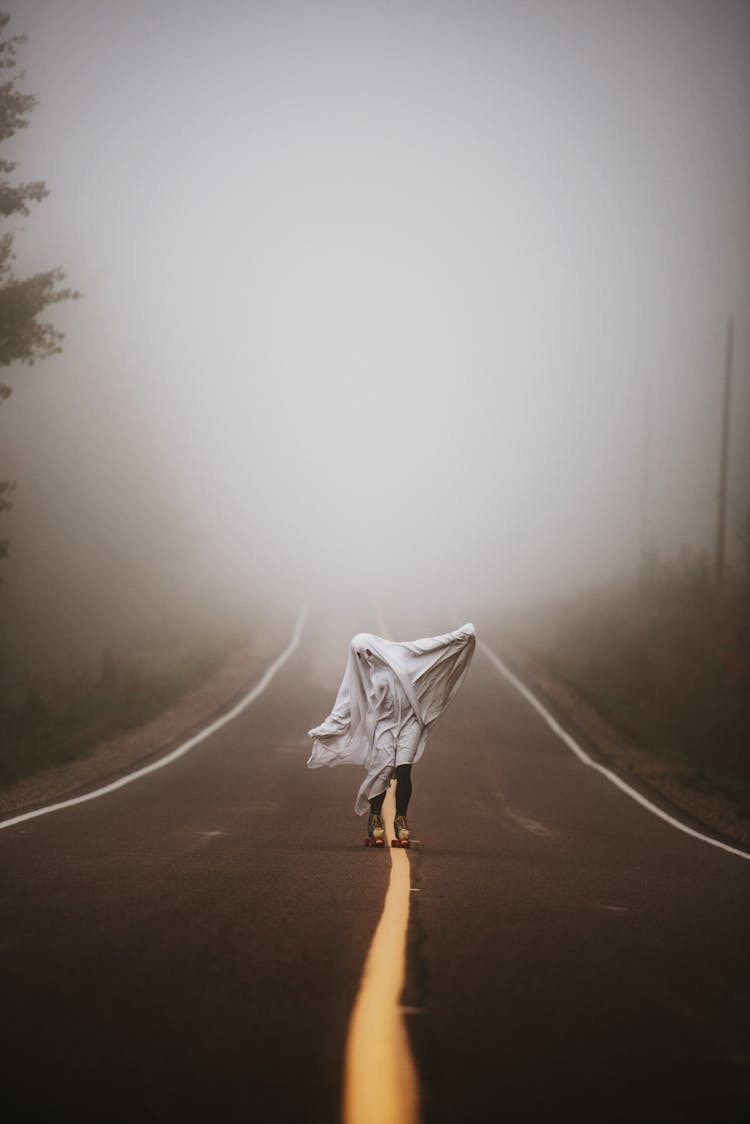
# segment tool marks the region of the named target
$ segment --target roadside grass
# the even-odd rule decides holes
[[[158,714],[200,683],[221,665],[232,647],[230,642],[200,642],[193,644],[157,646],[130,653],[116,654],[108,649],[102,653],[97,667],[80,671],[67,677],[60,676],[28,687],[22,701],[0,708],[0,789],[42,770],[64,764],[88,754],[103,740],[133,728]]]
[[[719,599],[712,585],[710,571],[701,559],[689,559],[655,565],[646,583],[594,589],[512,621],[507,629],[512,638],[550,673],[575,691],[634,743],[652,754],[680,781],[702,792],[720,792],[732,800],[739,815],[750,819],[750,583],[745,579],[732,579]]]

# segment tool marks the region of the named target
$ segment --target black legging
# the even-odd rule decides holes
[[[397,765],[395,770],[396,776],[396,815],[406,815],[412,792],[411,771],[412,766],[408,764]],[[369,800],[372,814],[380,814],[386,793],[384,792]]]

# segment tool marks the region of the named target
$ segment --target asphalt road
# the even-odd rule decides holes
[[[134,1122],[258,1121],[333,1124],[339,1119],[344,1040],[363,964],[389,879],[389,856],[362,847],[364,824],[351,810],[360,773],[353,769],[307,771],[308,729],[328,714],[343,668],[347,627],[331,634],[310,621],[299,649],[251,707],[181,760],[105,797],[0,831],[1,1113],[4,1124],[30,1120]],[[478,650],[465,685],[432,734],[424,758],[414,770],[412,876],[406,1017],[420,1076],[424,1122],[627,1121],[733,1122],[747,1119],[750,1108],[750,863],[690,838],[650,814],[576,759]]]

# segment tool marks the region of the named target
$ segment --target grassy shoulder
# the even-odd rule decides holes
[[[655,568],[646,584],[602,587],[547,606],[505,624],[506,633],[549,674],[570,688],[633,743],[657,759],[662,771],[698,792],[719,793],[730,800],[739,816],[750,820],[750,582],[734,578],[718,598],[706,566],[694,559]]]
[[[102,653],[97,667],[80,671],[74,676],[58,677],[28,688],[23,700],[0,710],[0,790],[43,771],[86,757],[104,740],[139,726],[163,711],[214,673],[230,656],[236,642],[221,640],[155,646],[124,654]]]

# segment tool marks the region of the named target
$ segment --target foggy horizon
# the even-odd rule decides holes
[[[13,510],[2,517],[11,548],[0,589],[17,643],[35,613],[43,631],[119,621],[202,607],[240,616],[252,607],[361,602],[445,606],[446,623],[525,605],[636,572],[644,540],[663,557],[714,552],[727,318],[735,322],[727,541],[729,562],[740,566],[739,528],[750,508],[750,130],[750,8],[741,0],[702,2],[315,3],[218,0],[216,4],[21,0],[0,5],[12,17],[6,35],[29,35],[19,57],[23,89],[40,99],[27,127],[5,146],[23,182],[44,179],[51,193],[24,221],[15,241],[18,275],[59,265],[83,297],[49,315],[66,332],[62,356],[3,374],[14,390],[0,412],[0,479],[17,479]]]

